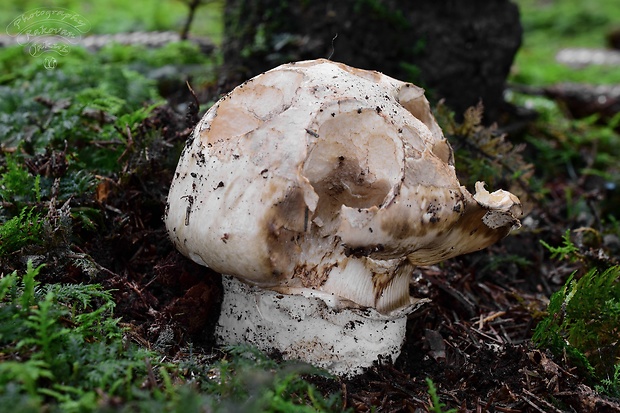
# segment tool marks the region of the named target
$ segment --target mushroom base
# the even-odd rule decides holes
[[[405,336],[407,313],[394,316],[385,316],[372,309],[341,309],[328,306],[323,299],[311,296],[284,294],[247,285],[233,277],[223,275],[224,295],[220,317],[216,329],[217,344],[250,344],[266,352],[279,351],[286,360],[300,360],[328,370],[337,375],[351,376],[362,373],[364,368],[370,366],[378,359],[393,362],[400,353]]]

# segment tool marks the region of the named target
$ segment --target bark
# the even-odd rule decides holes
[[[408,3],[391,0],[342,0],[334,3],[323,0],[289,2],[281,0],[228,0],[225,8],[224,75],[222,87],[228,90],[248,78],[283,63],[302,59],[329,58],[360,68],[377,70],[402,80],[413,82],[427,89],[432,100],[442,99],[459,115],[468,107],[484,101],[486,121],[495,120],[500,112],[505,81],[515,54],[520,45],[522,32],[517,6],[507,0],[471,0],[466,2],[457,0],[418,0]]]

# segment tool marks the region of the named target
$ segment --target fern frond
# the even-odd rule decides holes
[[[0,256],[15,252],[28,245],[40,245],[42,242],[42,236],[44,220],[40,214],[35,211],[34,207],[29,208],[23,208],[18,215],[9,220],[0,226]]]
[[[78,310],[82,311],[95,306],[114,304],[112,295],[110,291],[104,290],[100,284],[49,284],[42,288],[45,294],[52,293],[55,297],[58,303],[62,303],[68,306],[76,306]]]
[[[522,154],[525,148],[525,144],[514,145],[507,139],[507,135],[498,132],[497,125],[485,126],[482,123],[484,109],[481,102],[477,105],[469,108],[465,112],[461,123],[456,122],[452,113],[448,112],[447,108],[440,104],[436,109],[437,117],[455,151],[455,162],[460,175],[460,180],[471,187],[477,181],[484,181],[492,187],[498,186],[501,182],[509,185],[509,190],[521,197],[526,197],[529,193],[529,180],[534,176],[534,168],[533,164],[526,162]]]

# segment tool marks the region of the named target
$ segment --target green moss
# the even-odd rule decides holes
[[[219,412],[238,411],[303,412],[342,412],[339,392],[325,397],[301,375],[326,375],[313,367],[292,363],[277,363],[255,349],[243,346],[228,348],[222,359],[214,363],[197,362],[192,358],[176,366],[157,363],[155,353],[140,348],[125,337],[127,332],[113,315],[114,305],[111,293],[102,289],[100,285],[70,284],[42,285],[37,279],[40,268],[29,263],[27,271],[22,276],[16,272],[0,278],[0,351],[4,355],[0,367],[0,405],[7,409],[25,411],[108,411],[122,402],[125,411],[145,412],[162,411],[200,412],[206,410]],[[195,385],[177,385],[177,381],[190,381]]]
[[[80,63],[50,71],[40,70],[31,77],[27,71],[22,72],[23,78],[14,80],[11,85],[0,86],[0,144],[7,148],[19,148],[29,156],[41,155],[50,150],[64,151],[65,147],[71,148],[70,156],[75,167],[101,172],[113,171],[118,168],[117,160],[125,149],[126,139],[117,129],[117,117],[137,113],[137,118],[143,119],[145,104],[161,100],[157,92],[155,83],[137,72],[115,65],[93,65],[94,57],[89,57]]]
[[[594,176],[602,178],[611,185],[620,185],[620,172],[617,167],[620,156],[620,136],[617,131],[617,123],[620,117],[605,120],[596,115],[581,119],[567,117],[559,104],[545,97],[513,94],[508,99],[514,104],[536,110],[538,115],[536,120],[530,123],[522,138],[528,144],[528,157],[534,164],[545,166],[536,170],[537,177],[544,181],[565,177],[572,178],[577,174],[585,178]],[[605,214],[610,212],[615,214],[616,208],[611,205],[605,205]]]
[[[548,314],[537,326],[532,340],[541,347],[547,347],[557,354],[566,354],[571,362],[580,368],[582,373],[594,381],[606,386],[607,392],[616,396],[620,395],[620,382],[618,378],[620,351],[617,340],[620,329],[620,267],[612,266],[601,272],[596,269],[591,270],[578,280],[575,274],[569,278],[561,290],[552,295],[548,308]]]
[[[33,201],[37,195],[35,190],[36,189],[35,179],[18,159],[19,157],[9,154],[4,158],[5,166],[0,169],[1,174],[0,179],[0,200],[12,203],[23,203]]]
[[[252,347],[242,345],[228,347],[226,357],[209,367],[212,376],[217,377],[204,383],[206,391],[216,397],[216,411],[299,412],[337,412],[341,411],[342,402],[339,393],[334,393],[329,396],[325,397],[311,384],[302,377],[308,375],[318,375],[326,377],[330,377],[327,373],[311,366],[299,362],[277,363]]]
[[[15,272],[0,279],[0,351],[3,355],[3,361],[0,365],[0,402],[5,408],[12,409],[14,404],[23,405],[28,397],[27,405],[41,408],[66,411],[93,411],[98,407],[101,391],[109,397],[132,398],[132,392],[139,389],[133,380],[146,377],[148,367],[143,360],[151,358],[153,354],[130,343],[123,342],[124,331],[119,325],[119,320],[111,316],[114,305],[111,294],[102,290],[99,285],[41,285],[36,280],[40,267],[35,268],[29,263],[27,272],[22,276]]]

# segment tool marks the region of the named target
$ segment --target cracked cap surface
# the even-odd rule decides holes
[[[409,282],[414,265],[430,265],[455,256],[485,248],[508,234],[519,222],[521,208],[518,198],[506,191],[487,192],[483,183],[478,183],[473,197],[456,179],[452,150],[435,120],[421,88],[372,71],[361,70],[323,59],[282,65],[240,85],[214,105],[197,125],[181,156],[169,194],[165,220],[171,240],[184,255],[219,272],[235,276],[249,283],[291,294],[309,289],[332,295],[347,307],[372,307],[385,314],[401,310],[416,301],[409,296]]]

